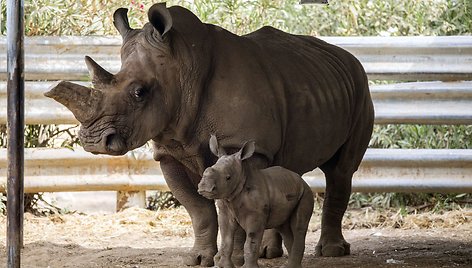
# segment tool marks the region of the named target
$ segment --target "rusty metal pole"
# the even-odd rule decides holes
[[[8,159],[7,186],[7,263],[7,268],[19,268],[21,263],[21,249],[23,245],[23,228],[24,190],[24,0],[7,0],[7,118],[8,144],[7,155]]]

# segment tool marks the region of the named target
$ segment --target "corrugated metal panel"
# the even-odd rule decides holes
[[[73,191],[89,191],[108,190],[135,191],[147,189],[163,189],[167,188],[160,169],[159,163],[153,160],[151,152],[138,149],[128,153],[124,156],[116,157],[104,155],[93,155],[81,149],[77,149],[73,151],[69,149],[37,149],[31,148],[25,150],[25,192],[50,192]],[[0,187],[6,186],[6,149],[0,149]]]
[[[472,36],[422,36],[420,37],[320,37],[328,42],[341,46],[357,56],[364,66],[370,79],[393,80],[441,80],[445,81],[458,80],[472,80]],[[25,41],[25,73],[27,80],[87,80],[88,74],[83,59],[85,55],[90,55],[111,72],[117,72],[120,67],[119,53],[121,42],[121,37],[92,37],[28,37]],[[6,74],[6,53],[0,53],[0,76]],[[0,52],[6,51],[5,44],[5,38],[0,37]]]
[[[472,124],[472,81],[463,81],[461,82],[418,82],[371,86],[371,92],[375,107],[375,119],[377,124],[396,123],[439,124]],[[25,104],[25,120],[27,124],[78,124],[72,113],[59,103],[43,96],[50,86],[57,82],[25,82],[26,95]],[[6,124],[6,83],[0,81],[0,123]],[[88,85],[86,81],[81,84]]]
[[[119,157],[100,155],[93,155],[80,149],[74,151],[67,149],[26,149],[25,154],[25,192],[46,192],[108,190],[133,191],[157,189],[162,190],[167,188],[158,163],[153,160],[151,150],[138,149]],[[472,150],[439,150],[417,149],[410,150],[396,149],[369,149],[358,171],[353,178],[353,191],[370,192],[472,192]],[[316,170],[303,176],[315,192],[324,192],[325,183],[322,171]],[[3,190],[6,182],[6,152],[3,148],[0,152],[0,190]]]
[[[417,124],[472,124],[472,81],[463,81],[461,82],[419,82],[382,85],[371,86],[371,92],[375,109],[375,123],[380,124],[385,124],[389,123],[396,124],[408,123]]]

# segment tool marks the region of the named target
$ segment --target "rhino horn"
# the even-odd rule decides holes
[[[110,73],[103,68],[94,61],[91,57],[87,56],[85,56],[85,60],[93,85],[97,88],[103,88],[103,85],[108,85],[112,83],[114,79],[114,75]]]
[[[149,21],[154,27],[154,37],[158,39],[158,41],[162,41],[162,39],[167,32],[171,29],[173,23],[171,14],[167,8],[165,3],[159,3],[152,5],[148,12],[148,17]]]
[[[113,17],[114,19],[113,23],[115,27],[118,31],[124,40],[127,35],[132,29],[129,24],[128,18],[127,15],[128,9],[124,8],[118,8],[114,13]]]
[[[44,94],[45,96],[53,99],[67,107],[73,114],[78,121],[82,123],[89,122],[96,114],[100,105],[103,96],[101,91],[80,85],[72,83],[65,81],[61,81],[54,85]]]

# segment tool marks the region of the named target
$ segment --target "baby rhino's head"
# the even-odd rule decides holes
[[[219,146],[216,138],[213,134],[210,139],[210,150],[219,158],[213,166],[209,167],[204,171],[203,176],[198,186],[198,193],[209,199],[222,199],[230,197],[233,192],[237,189],[239,185],[245,181],[242,165],[242,161],[252,156],[255,150],[255,142],[253,141],[245,143],[239,151],[231,155],[227,155],[222,147]]]

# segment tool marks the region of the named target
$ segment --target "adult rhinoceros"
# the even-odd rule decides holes
[[[356,58],[344,50],[313,37],[288,34],[270,27],[265,27],[244,36],[237,36],[217,26],[203,23],[188,10],[177,6],[166,8],[165,4],[155,4],[148,11],[149,22],[141,29],[130,29],[125,9],[117,9],[114,15],[114,24],[124,40],[121,52],[122,70],[113,75],[102,68],[89,57],[84,58],[92,77],[93,89],[62,81],[45,94],[69,108],[81,123],[79,136],[85,150],[100,154],[121,155],[152,140],[154,144],[154,158],[159,161],[168,186],[190,214],[195,234],[194,246],[187,259],[187,265],[213,265],[213,257],[217,251],[217,216],[214,203],[198,194],[197,187],[204,169],[215,162],[208,145],[209,136],[214,133],[228,153],[232,153],[248,140],[255,140],[257,145],[255,157],[251,158],[252,164],[260,168],[279,165],[302,174],[319,166],[326,176],[326,192],[323,208],[321,236],[316,248],[316,254],[326,256],[338,256],[349,254],[349,244],[344,240],[341,230],[341,220],[346,209],[351,189],[351,180],[364,154],[371,135],[373,122],[373,107],[364,69]],[[280,238],[273,233],[267,235],[261,253],[268,258],[282,255]]]

